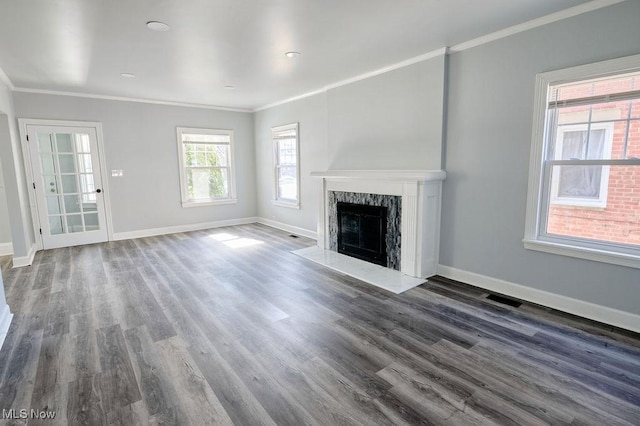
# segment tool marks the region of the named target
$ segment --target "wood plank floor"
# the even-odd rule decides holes
[[[489,300],[483,290],[438,278],[398,296],[326,269],[289,252],[315,243],[262,225],[249,225],[39,252],[32,267],[12,269],[6,259],[3,266],[6,293],[14,318],[0,355],[0,409],[55,410],[56,420],[4,420],[6,424],[136,425],[140,424],[335,425],[447,424],[511,424],[640,425],[640,336],[528,304],[516,308]]]

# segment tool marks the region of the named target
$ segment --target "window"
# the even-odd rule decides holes
[[[596,165],[592,166],[566,165],[557,167],[557,173],[552,175],[551,192],[551,203],[556,204],[602,208],[606,207],[609,172],[609,166]],[[557,125],[555,160],[574,160],[611,158],[611,154],[613,134],[613,123],[588,123],[590,124],[566,125]]]
[[[177,133],[179,156],[182,202],[183,207],[218,204],[236,203],[235,195],[233,161],[233,132],[228,130],[196,129],[178,127]]]
[[[524,243],[526,248],[640,268],[640,54],[629,57],[540,74],[537,79],[525,236]]]
[[[298,123],[291,124],[272,128],[272,135],[274,154],[275,197],[274,204],[299,208],[299,171],[298,167],[299,161]]]

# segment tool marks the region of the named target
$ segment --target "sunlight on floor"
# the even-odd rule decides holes
[[[214,234],[209,236],[217,241],[223,242],[226,245],[232,248],[240,248],[258,245],[262,244],[265,242],[255,239],[238,237],[227,233],[220,233]]]
[[[214,239],[217,241],[227,241],[229,240],[238,238],[239,237],[226,233],[217,233],[219,234],[215,234],[209,235],[209,237]]]

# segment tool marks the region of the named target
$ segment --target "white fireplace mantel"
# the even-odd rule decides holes
[[[440,218],[442,183],[447,174],[442,170],[331,170],[312,172],[310,176],[322,179],[320,210],[318,216],[318,246],[325,250],[330,247],[328,227],[328,196],[330,191],[340,191],[401,196],[401,272],[412,277],[423,278],[435,275],[438,262],[440,231]]]

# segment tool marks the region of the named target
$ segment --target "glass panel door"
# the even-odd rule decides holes
[[[103,198],[100,186],[101,180],[95,128],[79,128],[28,126],[29,140],[37,143],[30,142],[30,149],[35,188],[38,200],[38,208],[44,248],[50,248],[98,242],[107,240]]]

